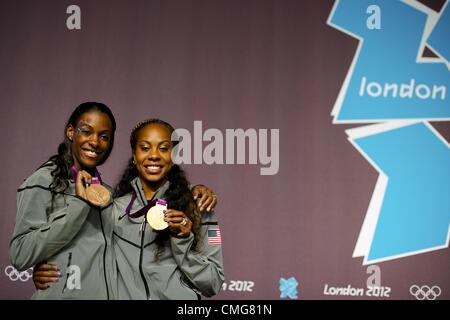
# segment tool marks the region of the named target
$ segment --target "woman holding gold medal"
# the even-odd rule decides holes
[[[113,228],[110,211],[112,204],[108,187],[101,186],[102,182],[100,175],[96,168],[107,160],[113,147],[116,127],[114,116],[105,104],[94,102],[86,102],[77,107],[71,115],[65,128],[64,141],[58,146],[58,154],[52,157],[34,173],[24,181],[17,192],[17,214],[15,227],[10,245],[10,257],[13,264],[18,270],[24,270],[44,261],[49,263],[35,269],[35,285],[39,288],[49,290],[39,290],[33,295],[33,299],[113,299],[113,289],[115,262],[111,243]],[[204,195],[209,191],[204,186],[195,191]],[[57,282],[49,287],[48,282]],[[208,206],[214,206],[214,201]]]
[[[189,184],[182,169],[177,165],[172,163],[172,152],[175,142],[171,138],[174,129],[170,124],[158,119],[147,119],[134,127],[131,133],[130,142],[132,150],[132,156],[119,184],[116,188],[113,208],[114,224],[113,243],[117,266],[117,299],[199,299],[200,295],[213,296],[219,292],[224,279],[221,242],[215,236],[215,241],[211,240],[211,233],[217,234],[219,227],[214,212],[201,215],[189,190]]]

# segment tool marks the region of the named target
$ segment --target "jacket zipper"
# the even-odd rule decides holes
[[[147,299],[149,300],[151,299],[150,296],[149,288],[146,280],[145,277],[142,266],[143,254],[143,247],[145,231],[147,221],[145,215],[145,219],[143,229],[141,235],[140,257],[139,260],[139,269],[144,285],[146,293]]]
[[[106,272],[106,256],[107,246],[107,242],[104,230],[103,222],[101,212],[102,214],[102,210],[99,210],[99,215],[100,223],[102,231],[103,239],[104,237],[105,246],[103,254],[103,270],[106,289],[107,300],[110,300],[109,294],[109,290]]]
[[[141,234],[140,254],[139,261],[139,269],[142,280],[144,284],[144,286],[146,293],[147,299],[149,300],[151,299],[150,294],[149,287],[143,271],[142,262],[143,264],[143,255],[144,245],[145,231],[147,222],[146,215],[144,215],[144,223]],[[140,188],[136,188],[136,194],[139,195],[141,202],[145,205],[146,201],[144,201],[144,198],[141,193],[139,189]]]

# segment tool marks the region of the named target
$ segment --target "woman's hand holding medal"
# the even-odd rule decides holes
[[[76,194],[80,197],[86,200],[92,204],[101,207],[106,205],[109,203],[111,196],[109,190],[100,184],[98,178],[92,176],[86,171],[83,170],[78,172],[76,182]]]
[[[192,222],[186,215],[186,214],[180,211],[172,209],[168,209],[166,212],[166,216],[164,219],[169,225],[168,229],[179,237],[186,237],[190,234],[192,227]]]

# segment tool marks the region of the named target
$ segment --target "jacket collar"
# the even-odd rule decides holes
[[[125,210],[124,214],[119,217],[119,221],[120,220],[127,215],[130,221],[134,223],[141,223],[145,220],[144,216],[149,208],[155,205],[157,199],[163,199],[166,191],[168,190],[170,183],[167,181],[158,189],[151,200],[146,199],[142,184],[139,178],[137,177],[130,182],[133,189],[127,208]]]
[[[132,187],[137,196],[137,200],[141,207],[142,206],[146,206],[148,202],[145,196],[144,190],[141,181],[138,176],[131,181],[131,183]],[[157,190],[152,199],[160,198],[163,199],[165,194],[168,189],[170,184],[169,181],[167,181]]]

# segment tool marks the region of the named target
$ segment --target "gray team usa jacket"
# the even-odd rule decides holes
[[[60,269],[62,276],[57,283],[51,283],[49,288],[45,290],[39,290],[33,295],[33,299],[113,299],[110,277],[113,273],[114,262],[111,245],[112,231],[112,218],[106,219],[105,214],[111,214],[111,210],[101,210],[75,196],[75,186],[73,182],[69,182],[69,188],[63,193],[58,193],[54,200],[53,209],[51,203],[52,197],[49,187],[52,182],[51,172],[56,166],[51,163],[47,163],[24,181],[17,193],[17,212],[15,228],[10,245],[10,258],[14,267],[19,270],[24,270],[34,266],[38,263],[44,261],[58,265]]]
[[[214,213],[202,213],[201,238],[196,251],[190,250],[193,243],[194,237],[192,233],[186,238],[179,238],[171,234],[164,242],[164,251],[157,262],[154,255],[156,249],[155,238],[158,231],[153,230],[145,220],[145,216],[133,218],[126,214],[127,207],[132,203],[129,212],[132,214],[144,207],[147,203],[140,180],[136,178],[131,182],[136,196],[133,202],[131,193],[119,198],[115,199],[113,209],[114,222],[113,244],[117,266],[117,298],[125,299],[200,299],[200,294],[209,297],[218,293],[224,280],[222,249],[219,227]],[[166,182],[157,192],[153,198],[164,199],[164,194],[170,184]]]

